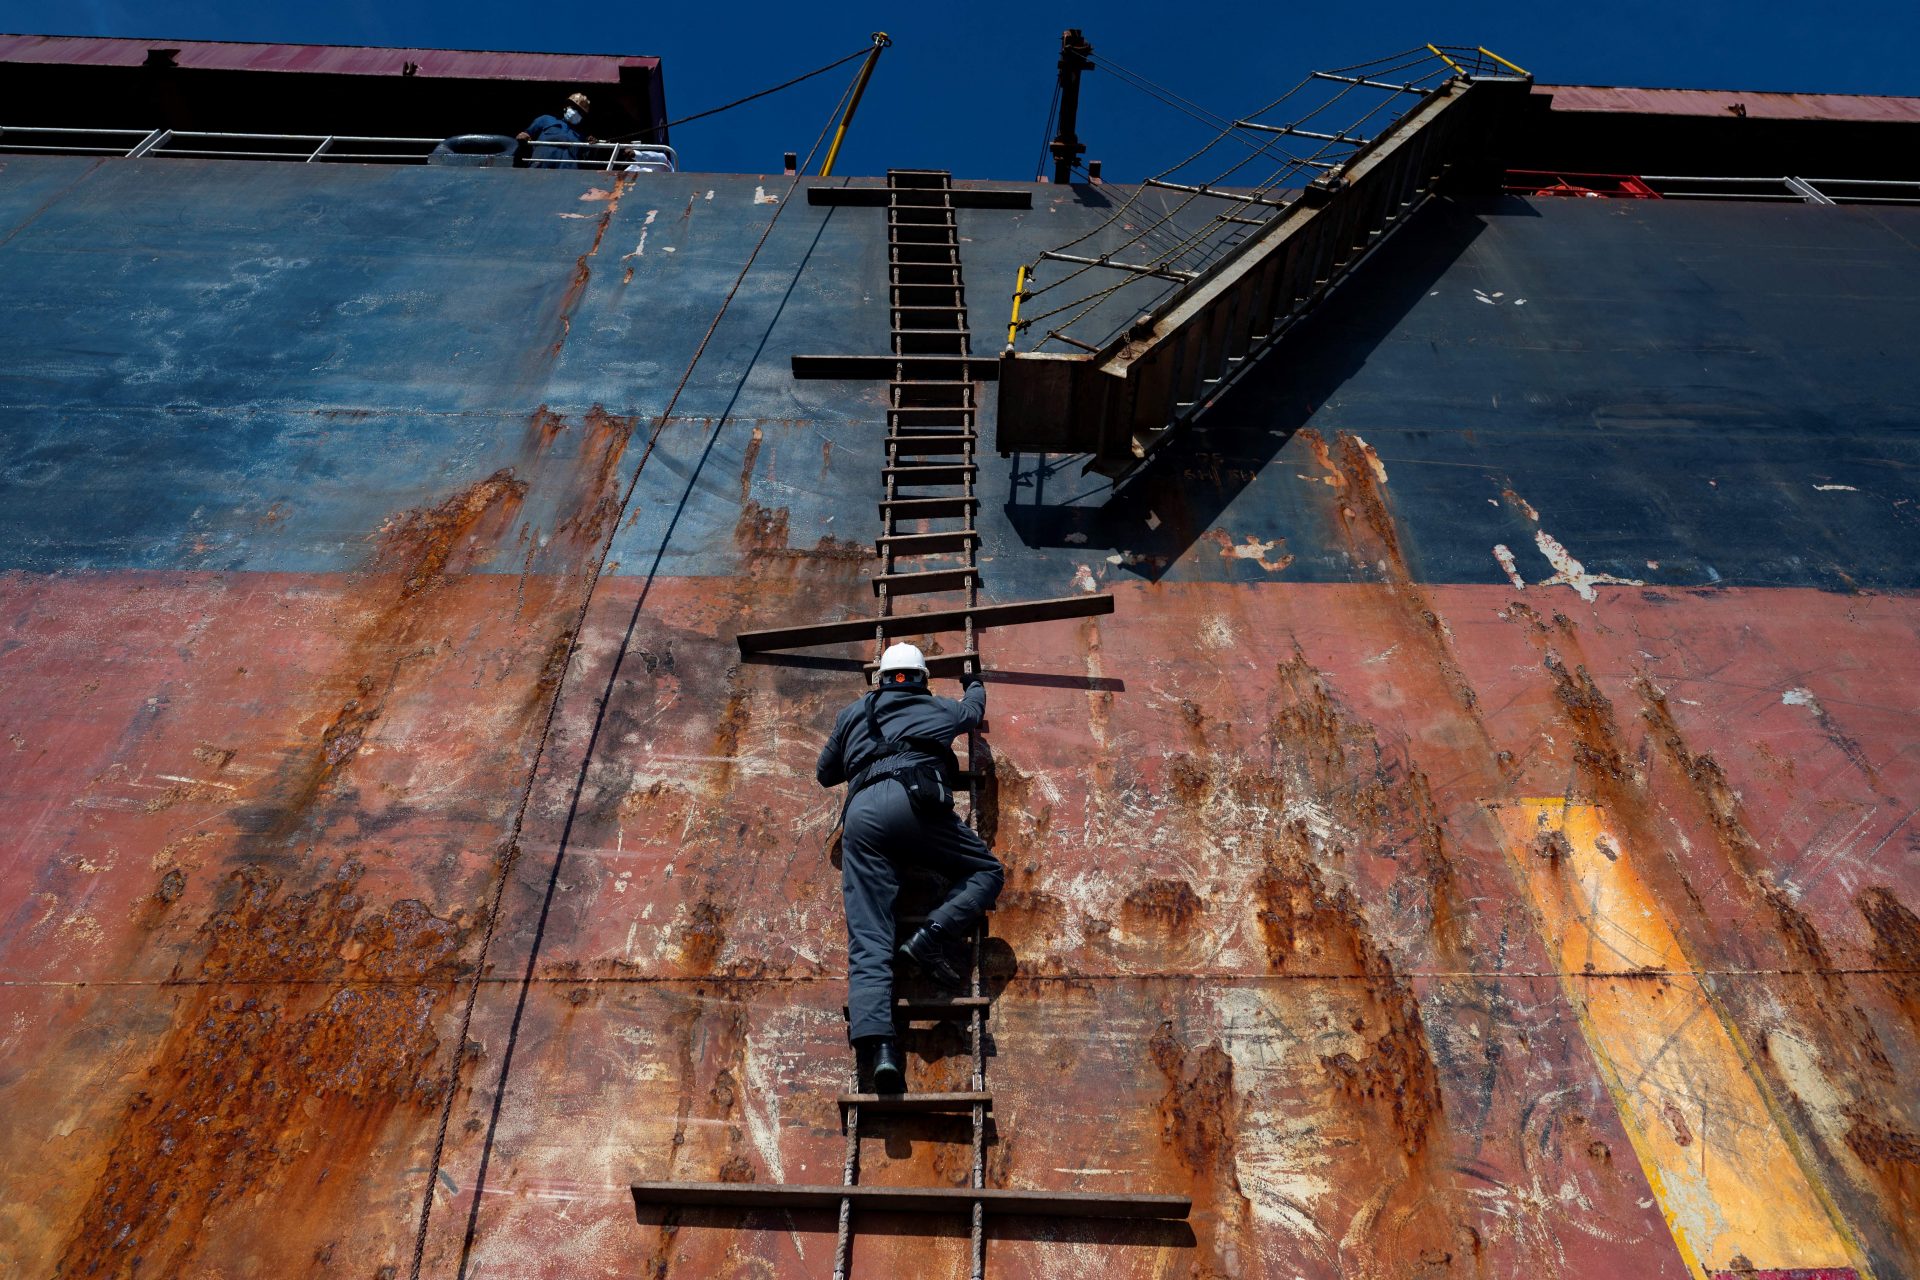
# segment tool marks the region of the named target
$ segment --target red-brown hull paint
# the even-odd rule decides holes
[[[1920,1065],[1909,895],[1919,851],[1899,798],[1917,790],[1910,725],[1920,682],[1885,656],[1914,650],[1920,615],[1911,598],[1793,591],[1601,591],[1278,584],[1121,586],[1113,619],[1030,627],[991,649],[996,845],[1012,872],[996,934],[994,1181],[1008,1186],[1192,1193],[1192,1246],[1138,1228],[1014,1226],[992,1246],[995,1273],[1677,1276],[1682,1265],[1487,813],[1505,798],[1571,794],[1602,802],[1659,845],[1653,887],[1747,1043],[1785,1125],[1854,1232],[1912,1265],[1911,1080]],[[449,1053],[511,816],[537,741],[554,640],[579,579],[463,573],[453,566],[424,591],[365,577],[130,573],[4,579],[10,619],[5,911],[7,1265],[21,1273],[137,1273],[88,1229],[144,1204],[145,1275],[174,1260],[206,1275],[405,1271]],[[829,1274],[829,1222],[687,1213],[671,1233],[633,1220],[630,1178],[831,1181],[837,1173],[843,955],[833,874],[820,850],[835,803],[810,782],[812,752],[853,679],[842,672],[739,663],[732,633],[860,599],[860,565],[784,559],[733,579],[605,580],[537,787],[478,1000],[424,1272],[450,1275],[463,1251],[484,1139],[493,1142],[469,1264],[480,1274],[631,1275]],[[908,1126],[866,1151],[873,1183],[962,1180],[961,1149]],[[858,1273],[942,1272],[963,1243],[862,1230]],[[596,699],[645,591],[563,860],[555,857]],[[262,1129],[211,1142],[190,1124],[232,1094]],[[129,1198],[113,1162],[130,1150],[183,1208]],[[1768,1056],[1777,1035],[1819,1046],[1817,1090]],[[513,1061],[495,1124],[495,1086],[511,1032]],[[367,990],[387,993],[370,1014],[337,1002]],[[542,907],[535,975],[512,1031]],[[914,1084],[954,1084],[947,1057]]]

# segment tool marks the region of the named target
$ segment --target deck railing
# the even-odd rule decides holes
[[[420,164],[441,162],[445,138],[257,133],[158,129],[80,128],[69,126],[0,126],[0,154],[52,154],[108,157],[258,160],[300,163]],[[518,146],[522,157],[533,147],[552,148],[570,153],[564,158],[542,161],[549,166],[622,172],[638,165],[642,171],[677,171],[677,155],[670,146],[655,143],[542,141]],[[512,154],[512,137],[501,137],[502,157]]]
[[[1920,181],[1859,178],[1809,178],[1791,175],[1773,176],[1647,175],[1534,170],[1508,170],[1502,188],[1513,194],[1583,198],[1672,199],[1795,202],[1830,205],[1855,203],[1920,204]]]

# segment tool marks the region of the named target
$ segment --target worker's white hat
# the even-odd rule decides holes
[[[883,676],[892,671],[899,670],[919,671],[924,676],[927,672],[927,665],[921,650],[912,644],[901,642],[892,645],[883,653],[877,670]]]

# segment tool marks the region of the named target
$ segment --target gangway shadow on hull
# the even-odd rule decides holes
[[[1114,480],[1083,470],[1089,455],[1013,453],[1008,460],[1005,517],[1024,545],[1118,555],[1116,570],[1157,582],[1216,524],[1224,511],[1273,463],[1299,430],[1353,378],[1485,229],[1478,205],[1437,198],[1418,211],[1409,223],[1190,425],[1149,455],[1136,469]]]

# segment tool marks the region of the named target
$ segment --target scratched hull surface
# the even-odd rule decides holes
[[[829,1218],[695,1213],[635,1222],[630,1179],[838,1181],[844,953],[813,752],[855,679],[839,663],[740,663],[736,631],[869,611],[882,388],[790,377],[789,355],[885,350],[885,243],[875,210],[786,208],[665,422],[660,417],[786,184],[761,177],[647,177],[613,188],[587,175],[12,159],[0,174],[6,461],[0,472],[0,683],[4,683],[0,1264],[16,1274],[408,1274],[428,1194],[422,1275],[830,1275]],[[1514,200],[1426,213],[1196,432],[1115,495],[1068,466],[989,458],[982,471],[985,594],[1000,601],[1110,588],[1112,617],[986,634],[996,781],[980,802],[1010,876],[991,950],[995,1185],[1192,1194],[1192,1237],[1137,1224],[1008,1222],[989,1245],[994,1275],[1677,1276],[1738,1269],[1898,1277],[1920,1270],[1920,917],[1919,788],[1913,348],[1920,218],[1897,210]],[[1015,264],[1104,216],[1097,194],[1036,187],[1034,210],[960,216],[976,347],[987,350]],[[874,1220],[858,1235],[856,1274],[951,1273],[965,1254],[961,1223]],[[964,1129],[890,1126],[866,1145],[869,1182],[963,1183]],[[962,1045],[921,1036],[915,1087],[963,1084]]]

